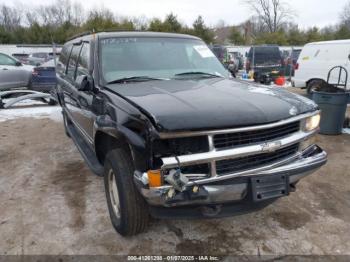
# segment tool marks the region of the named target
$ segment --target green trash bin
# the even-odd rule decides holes
[[[345,118],[348,100],[349,98],[349,92],[338,92],[334,93],[314,91],[312,95],[312,99],[317,103],[321,111],[320,133],[327,135],[337,135],[341,134]]]

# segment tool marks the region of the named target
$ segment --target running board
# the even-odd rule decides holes
[[[104,174],[104,168],[99,162],[95,154],[91,148],[88,144],[81,136],[76,129],[73,124],[67,124],[67,130],[69,134],[83,158],[93,173],[97,175],[102,177]]]

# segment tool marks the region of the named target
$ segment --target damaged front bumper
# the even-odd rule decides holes
[[[280,196],[287,195],[294,190],[296,184],[299,180],[315,171],[327,162],[327,153],[316,145],[312,145],[292,157],[271,165],[236,173],[218,176],[208,179],[194,181],[190,181],[183,192],[177,191],[169,197],[169,191],[173,187],[169,185],[153,188],[146,186],[142,182],[142,174],[135,173],[134,180],[142,196],[144,197],[148,204],[154,207],[166,207],[201,206],[216,205],[228,203],[247,201],[254,202],[265,202],[260,200],[267,200],[275,199]],[[260,187],[253,184],[260,180],[266,180],[265,187]],[[280,194],[270,194],[271,186],[277,193],[278,189]],[[259,199],[259,193],[263,196]],[[276,178],[281,179],[276,182]]]

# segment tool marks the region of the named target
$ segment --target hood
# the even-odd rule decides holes
[[[170,80],[108,85],[107,87],[125,98],[148,114],[155,124],[157,129],[164,132],[169,131],[188,131],[229,128],[256,125],[269,123],[289,118],[298,114],[314,111],[318,107],[315,103],[308,99],[298,95],[291,93],[280,88],[269,87],[247,83],[239,80],[221,79],[216,79],[198,80]]]

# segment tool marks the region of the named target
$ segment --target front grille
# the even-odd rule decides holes
[[[214,136],[214,144],[215,148],[219,149],[223,149],[230,148],[237,146],[253,144],[281,138],[293,133],[299,131],[300,127],[300,122],[298,121],[267,129],[250,131],[234,133],[220,134]]]
[[[245,170],[257,168],[266,165],[282,160],[298,152],[299,144],[294,144],[294,145],[283,148],[271,153],[263,153],[255,155],[232,159],[225,160],[221,160],[216,162],[216,171],[218,175],[223,175]]]

